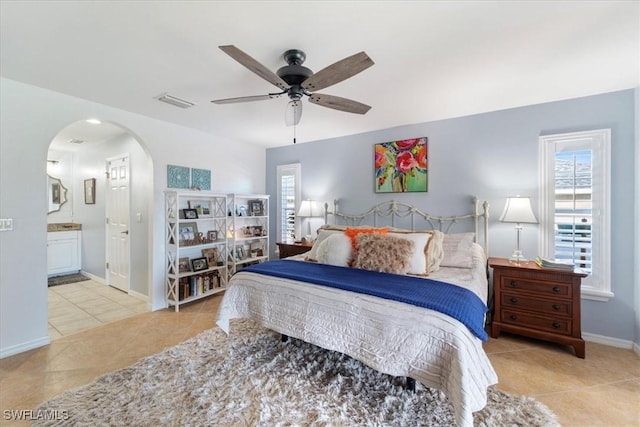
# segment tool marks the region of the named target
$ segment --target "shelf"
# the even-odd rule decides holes
[[[230,219],[227,215],[228,198],[227,194],[182,190],[165,190],[165,271],[166,299],[169,305],[174,305],[177,313],[181,305],[223,291],[228,283],[229,275],[227,260],[229,255],[227,235]],[[197,271],[187,271],[179,272],[180,265],[187,262],[191,267],[193,260],[202,258],[208,261],[201,267],[212,265],[217,261],[223,264]],[[195,210],[199,218],[180,218],[185,209]],[[203,290],[201,294],[180,299],[180,295],[186,296],[199,290]],[[214,283],[218,283],[218,288],[208,289]],[[218,238],[215,240],[207,240],[209,236]],[[188,244],[190,241],[198,244]]]
[[[212,295],[222,292],[226,290],[226,286],[224,287],[220,287],[207,291],[202,294],[188,297],[184,299],[177,301],[179,305],[194,301]],[[168,301],[173,305],[177,302],[174,300],[169,299]]]
[[[268,260],[269,256],[262,256],[258,257],[248,258],[240,260],[235,260],[234,258],[234,264],[239,265],[248,263],[253,262],[261,262],[267,260]]]

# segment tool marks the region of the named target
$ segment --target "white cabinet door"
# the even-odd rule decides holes
[[[81,267],[80,252],[80,236],[78,231],[66,231],[62,232],[54,232],[48,233],[47,251],[48,275],[55,275],[75,272],[79,271]]]

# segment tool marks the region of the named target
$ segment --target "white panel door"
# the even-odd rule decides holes
[[[130,254],[129,215],[130,205],[129,199],[130,189],[129,157],[126,155],[107,160],[108,173],[107,182],[106,212],[107,242],[107,284],[115,287],[126,292],[130,290]]]

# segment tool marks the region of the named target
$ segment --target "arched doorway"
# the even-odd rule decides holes
[[[67,188],[66,203],[60,205],[58,209],[47,214],[48,229],[55,223],[79,228],[79,250],[81,280],[86,283],[75,285],[75,292],[69,287],[49,288],[49,330],[51,338],[73,333],[150,310],[151,292],[148,260],[150,228],[149,207],[152,201],[153,175],[151,159],[142,141],[130,130],[116,123],[83,120],[71,124],[60,131],[52,141],[48,151],[47,174],[57,179]],[[126,202],[117,207],[126,219],[126,255],[118,256],[109,233],[109,215],[113,215],[113,198],[110,193],[109,169],[112,161],[127,158],[127,170],[118,169],[118,173],[126,176],[128,184]],[[118,276],[118,291],[113,286],[114,262],[111,258],[117,258],[118,272],[126,272],[126,284],[122,284],[122,277]],[[62,322],[52,322],[52,316],[62,317]],[[69,306],[67,302],[74,304],[79,310]],[[49,232],[48,236],[56,237],[55,232]]]

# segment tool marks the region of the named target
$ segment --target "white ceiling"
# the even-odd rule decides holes
[[[296,132],[298,143],[435,120],[631,88],[639,85],[640,3],[636,1],[184,1],[1,1],[0,6],[0,72],[4,77],[226,137],[270,147],[291,144],[294,130],[283,125],[287,97],[250,103],[214,105],[212,99],[265,94],[278,90],[218,50],[218,46],[232,43],[275,72],[283,63],[282,52],[297,47],[307,53],[305,65],[315,72],[351,54],[364,50],[376,65],[351,78],[319,92],[370,104],[373,108],[364,116],[328,109],[304,101],[304,111]],[[155,100],[163,91],[196,104],[193,108],[180,109]]]

